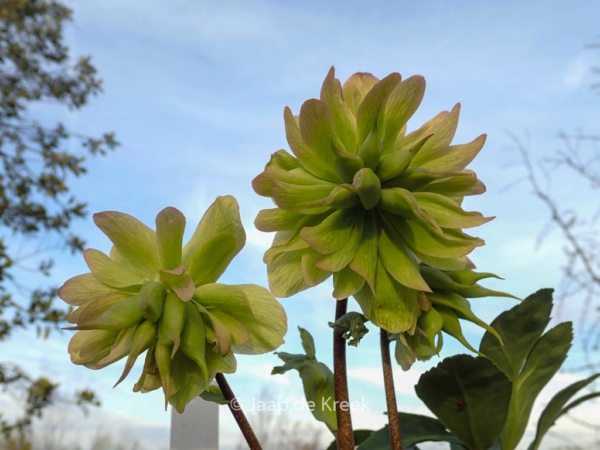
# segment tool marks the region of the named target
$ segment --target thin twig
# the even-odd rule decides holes
[[[386,396],[388,417],[390,442],[392,450],[402,450],[401,430],[399,421],[392,368],[389,345],[390,345],[388,332],[382,328],[380,330],[380,342],[384,382]]]
[[[343,331],[334,330],[333,334],[334,374],[335,402],[337,421],[337,446],[338,450],[354,450],[355,447],[351,417],[347,379],[346,360],[346,341],[343,336]],[[336,305],[335,322],[347,312],[347,298],[342,300],[338,300]]]
[[[250,450],[263,450],[251,426],[241,408],[234,394],[224,376],[222,373],[217,373],[216,380],[227,402],[227,404],[243,435],[248,445]]]

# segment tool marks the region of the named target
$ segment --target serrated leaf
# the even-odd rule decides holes
[[[448,429],[471,450],[486,450],[494,444],[501,432],[507,417],[512,384],[508,379],[489,359],[480,357],[475,358],[467,355],[456,355],[443,361],[434,368],[423,374],[415,388],[418,396]]]

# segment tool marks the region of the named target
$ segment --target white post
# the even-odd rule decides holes
[[[179,414],[172,407],[170,446],[170,450],[218,450],[219,418],[219,409],[216,403],[206,401],[198,397],[188,404],[183,414]]]

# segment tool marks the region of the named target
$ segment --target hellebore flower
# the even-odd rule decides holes
[[[443,345],[443,331],[455,338],[468,349],[476,353],[480,354],[476,349],[472,347],[463,335],[459,319],[467,320],[483,328],[491,333],[502,343],[500,335],[490,326],[476,316],[471,310],[470,304],[467,298],[496,297],[504,297],[517,298],[512,295],[482,287],[476,282],[486,278],[500,278],[490,273],[477,273],[470,269],[443,271],[421,264],[420,271],[422,276],[431,288],[433,292],[419,292],[419,301],[421,308],[421,312],[413,329],[392,336],[396,341],[395,357],[403,370],[408,370],[416,360],[427,360],[439,353]]]
[[[368,319],[393,334],[413,329],[420,312],[418,291],[432,292],[419,270],[420,262],[441,270],[461,270],[467,267],[466,255],[483,244],[482,240],[465,234],[461,229],[478,226],[490,220],[479,213],[464,211],[461,206],[463,196],[482,194],[486,189],[473,172],[465,168],[479,152],[485,141],[485,134],[467,144],[450,145],[457,127],[460,105],[439,114],[416,130],[406,134],[407,122],[417,109],[423,97],[426,81],[419,75],[402,80],[400,74],[394,73],[381,80],[368,73],[355,73],[341,86],[332,68],[324,81],[319,99],[310,99],[302,105],[299,116],[294,116],[288,107],[284,113],[286,136],[293,155],[284,150],[274,153],[264,171],[253,180],[253,188],[260,195],[272,198],[277,208],[260,211],[255,221],[256,228],[266,232],[276,232],[272,246],[264,255],[271,290],[277,297],[287,297],[319,284],[333,274],[334,298],[341,299],[354,295]]]
[[[232,373],[236,370],[235,354],[260,354],[274,350],[282,344],[287,328],[287,319],[282,307],[268,290],[255,285],[228,285],[215,283],[245,243],[245,233],[240,220],[238,205],[234,197],[226,196],[217,199],[206,212],[188,243],[181,249],[186,219],[176,208],[165,208],[156,216],[156,232],[130,215],[117,212],[103,212],[94,215],[94,222],[114,243],[109,256],[95,249],[84,250],[84,258],[91,272],[69,279],[59,290],[59,297],[76,308],[67,320],[78,331],[70,341],[69,350],[72,362],[93,369],[103,368],[127,356],[125,368],[118,384],[128,375],[138,356],[147,350],[143,372],[134,387],[135,392],[148,392],[162,387],[167,401],[182,413],[187,403],[204,391],[217,372]]]

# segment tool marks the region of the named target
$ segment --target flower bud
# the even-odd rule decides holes
[[[155,323],[147,321],[143,321],[137,328],[134,333],[131,340],[131,349],[122,375],[114,386],[115,387],[125,379],[131,370],[137,358],[141,353],[149,348],[156,340],[157,327]]]
[[[142,310],[142,314],[147,321],[156,322],[161,315],[167,291],[161,283],[150,281],[143,285],[139,295],[140,302],[140,306]]]
[[[169,345],[173,345],[171,356],[172,359],[180,346],[180,337],[184,326],[186,309],[185,304],[174,292],[170,292],[167,296],[164,303],[163,312],[158,323],[158,339],[161,344]]]
[[[441,315],[432,307],[427,311],[422,311],[421,315],[417,321],[417,326],[426,334],[429,341],[431,347],[435,348],[435,337],[441,332],[443,327],[444,321]]]
[[[365,210],[370,210],[376,207],[381,198],[381,184],[379,179],[370,168],[363,168],[355,176],[352,185],[355,189]]]
[[[383,148],[383,144],[377,129],[377,116],[374,121],[372,129],[359,150],[358,155],[364,163],[364,167],[374,170],[378,166]]]
[[[185,322],[181,336],[181,351],[190,359],[197,364],[202,371],[205,380],[208,386],[208,378],[209,376],[205,358],[206,344],[206,327],[202,318],[196,307],[191,303],[185,303],[186,311]]]

